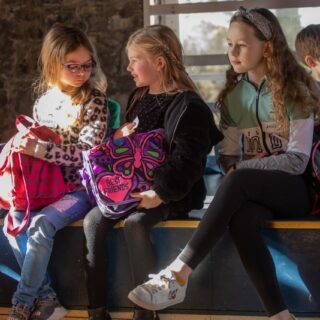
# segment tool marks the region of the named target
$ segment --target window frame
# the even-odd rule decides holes
[[[235,11],[241,6],[248,7],[257,7],[257,0],[229,1],[219,1],[178,4],[161,4],[161,2],[167,0],[158,0],[159,4],[154,5],[150,5],[150,0],[143,0],[144,26],[150,25],[151,16],[156,15],[165,15],[186,14],[199,13]],[[278,9],[299,8],[316,7],[320,6],[319,0],[259,0],[258,6],[270,9]],[[209,54],[207,55],[184,55],[184,62],[186,66],[197,66],[220,65],[225,65],[229,63],[225,54]]]

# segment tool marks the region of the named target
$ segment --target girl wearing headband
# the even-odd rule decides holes
[[[274,320],[284,320],[293,319],[288,310],[282,296],[276,276],[274,262],[260,232],[265,221],[271,219],[281,219],[301,217],[309,213],[311,205],[307,186],[303,177],[310,155],[313,132],[313,114],[319,110],[319,102],[312,79],[297,62],[290,50],[278,20],[269,10],[263,8],[251,9],[240,8],[232,17],[227,35],[228,51],[230,67],[226,74],[226,83],[218,98],[221,114],[220,126],[224,136],[220,149],[220,162],[226,174],[212,202],[191,239],[173,263],[142,285],[130,292],[129,297],[133,302],[145,308],[156,310],[165,308],[184,300],[189,276],[217,243],[228,228],[247,272],[260,297],[268,316]]]

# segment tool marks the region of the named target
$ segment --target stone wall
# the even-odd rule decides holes
[[[14,120],[16,115],[20,113],[31,115],[34,99],[32,89],[32,84],[38,75],[37,66],[37,61],[43,37],[50,27],[57,21],[72,26],[80,28],[87,33],[96,45],[103,69],[107,76],[109,85],[108,94],[120,102],[123,108],[125,107],[127,96],[134,87],[134,83],[126,71],[127,60],[124,49],[128,36],[135,30],[143,26],[143,15],[142,0],[18,0],[0,0],[0,142],[5,142],[14,133]]]

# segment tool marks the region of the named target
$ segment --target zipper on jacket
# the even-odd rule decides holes
[[[266,134],[263,130],[261,121],[259,118],[259,112],[258,108],[260,95],[263,84],[264,86],[265,81],[264,79],[257,90],[256,97],[256,116],[259,126],[261,130],[262,136],[262,142],[266,151],[267,151],[270,156],[271,154],[271,153],[266,141]]]
[[[180,115],[179,116],[179,117],[175,125],[172,136],[170,141],[169,148],[169,152],[171,152],[172,143],[174,138],[175,134],[176,131],[180,121],[187,108],[187,106],[186,104]]]
[[[256,100],[255,98],[256,106],[256,116],[262,135],[262,142],[265,149],[270,156],[271,154],[271,153],[266,141],[266,135],[264,131],[263,132],[262,124],[259,118],[259,114],[258,109],[259,101],[261,90],[265,82],[265,80],[264,79],[256,90],[256,88],[248,79],[244,78],[244,81],[246,81],[255,88],[256,92]]]

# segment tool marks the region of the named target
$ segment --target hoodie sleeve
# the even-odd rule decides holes
[[[313,116],[308,118],[304,119],[291,120],[289,124],[289,140],[287,150],[285,153],[270,156],[259,159],[252,159],[239,162],[236,166],[238,168],[250,168],[270,170],[277,170],[297,175],[303,174],[307,166],[309,159],[312,145],[312,141],[314,126]]]
[[[183,198],[191,189],[194,184],[202,177],[204,169],[204,160],[206,156],[211,150],[214,144],[218,143],[221,139],[221,134],[214,124],[213,116],[209,108],[199,98],[199,101],[195,100],[185,106],[185,108],[180,115],[180,119],[177,122],[171,141],[167,141],[171,146],[169,154],[165,163],[155,170],[154,184],[152,188],[157,193],[164,203],[171,201],[177,201]]]

